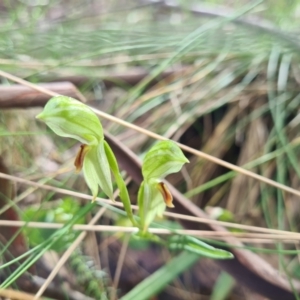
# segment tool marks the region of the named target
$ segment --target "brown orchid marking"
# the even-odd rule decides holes
[[[164,182],[159,182],[158,185],[158,189],[162,195],[165,203],[167,207],[173,208],[174,207],[173,202],[173,197],[167,186]]]
[[[81,170],[83,166],[84,158],[87,153],[89,150],[89,149],[88,145],[84,144],[82,144],[77,154],[74,163],[75,168],[76,166],[76,171],[78,174]]]

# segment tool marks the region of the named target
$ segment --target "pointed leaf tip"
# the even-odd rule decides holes
[[[36,115],[36,117],[34,118],[39,119],[43,119],[43,112],[39,113],[41,114]]]
[[[231,252],[221,249],[216,248],[194,237],[186,235],[186,236],[175,235],[169,239],[169,243],[168,245],[169,249],[174,250],[185,250],[194,253],[198,254],[198,255],[214,259],[230,259],[234,258],[234,256]]]

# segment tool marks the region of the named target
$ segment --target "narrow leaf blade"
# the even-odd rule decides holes
[[[199,256],[196,254],[187,252],[183,252],[178,256],[170,261],[167,265],[164,266],[148,277],[135,287],[120,300],[135,300],[137,299],[142,300],[146,300],[159,293],[167,285],[175,279],[176,277],[189,268],[199,260]]]
[[[196,238],[189,236],[173,236],[169,241],[168,247],[172,250],[180,250],[180,249],[188,251],[199,255],[202,256],[214,259],[230,259],[234,258],[233,254],[225,250],[216,248],[204,242],[203,242]]]

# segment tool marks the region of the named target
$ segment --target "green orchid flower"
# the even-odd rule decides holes
[[[92,109],[79,101],[69,97],[63,96],[55,96],[48,101],[43,111],[35,117],[43,121],[58,135],[64,137],[72,138],[82,143],[80,147],[74,163],[77,172],[83,171],[85,180],[91,191],[93,196],[93,202],[96,198],[100,189],[114,202],[111,172],[113,173],[115,180],[120,191],[119,195],[122,201],[127,214],[134,226],[138,226],[133,216],[130,200],[126,185],[120,173],[116,159],[109,145],[104,139],[104,135],[102,126],[98,118],[92,110]]]
[[[144,233],[146,232],[149,225],[158,214],[160,217],[167,207],[174,207],[173,202],[173,198],[166,184],[163,180],[169,174],[178,172],[185,163],[189,162],[180,149],[177,144],[169,140],[161,141],[154,145],[145,156],[142,167],[143,180],[138,193],[138,202],[141,227]]]
[[[77,172],[83,171],[86,182],[92,193],[94,202],[98,194],[100,188],[110,199],[114,201],[112,180],[111,172],[119,189],[119,195],[122,201],[128,217],[134,226],[140,228],[135,238],[145,238],[160,244],[164,244],[170,249],[179,250],[183,249],[190,252],[213,258],[225,259],[232,258],[232,254],[223,250],[216,249],[192,237],[186,236],[182,237],[177,235],[169,239],[167,243],[163,242],[158,236],[151,234],[147,231],[149,225],[157,215],[161,215],[167,207],[174,207],[172,196],[166,184],[163,180],[168,174],[178,172],[182,167],[188,161],[177,144],[169,140],[161,141],[155,144],[145,156],[142,167],[143,180],[138,193],[138,201],[140,222],[138,224],[134,218],[131,207],[131,203],[126,185],[120,173],[116,159],[109,145],[105,140],[102,126],[98,118],[90,108],[84,104],[74,99],[63,96],[57,96],[50,99],[40,114],[35,117],[45,122],[56,134],[63,137],[72,138],[82,143],[76,156],[74,163]]]

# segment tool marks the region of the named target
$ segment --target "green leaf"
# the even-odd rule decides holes
[[[212,294],[210,298],[210,300],[226,300],[230,294],[235,285],[236,282],[234,278],[232,278],[229,274],[225,272],[221,272],[215,284],[214,285]]]
[[[160,141],[152,147],[149,151],[145,156],[143,163],[142,170],[143,177],[147,180],[155,178],[155,179],[159,179],[163,178],[169,174],[178,172],[182,168],[183,164],[189,162],[180,149],[177,144],[169,140],[164,141]]]
[[[227,251],[220,249],[214,248],[214,247],[203,242],[198,239],[191,236],[183,236],[178,235],[171,237],[168,242],[168,245],[169,249],[174,250],[185,250],[196,254],[214,259],[230,259],[234,258],[233,254]]]
[[[132,289],[131,291],[121,298],[121,300],[147,300],[156,295],[161,291],[179,275],[193,265],[199,260],[199,256],[196,254],[187,252],[183,252],[177,257],[173,259],[154,273],[148,277]]]
[[[31,207],[25,210],[23,216],[23,221],[33,221],[49,223],[66,223],[73,219],[80,210],[80,204],[76,201],[68,197],[60,201],[55,208],[43,207],[39,208]],[[36,246],[44,242],[54,234],[57,230],[53,229],[33,228],[25,227],[26,233],[31,246]],[[59,252],[64,251],[75,239],[80,233],[69,229],[71,230],[66,231],[58,241],[51,245],[50,249]],[[81,216],[76,222],[76,224],[84,224],[85,218]]]
[[[35,117],[43,121],[59,136],[73,138],[85,144],[94,145],[104,139],[102,126],[98,118],[89,107],[79,101],[69,97],[63,96],[57,96],[50,99],[45,106],[43,112]]]

